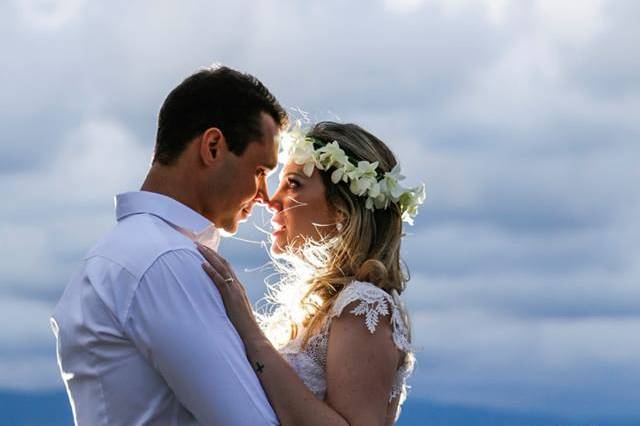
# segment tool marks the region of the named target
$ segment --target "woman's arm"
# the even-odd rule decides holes
[[[268,397],[271,404],[279,418],[281,425],[324,425],[331,426],[335,425],[345,426],[351,424],[329,405],[315,396],[307,387],[288,363],[272,345],[259,329],[252,337],[243,338],[247,352],[247,356],[255,371]]]
[[[393,341],[390,315],[379,316],[379,322],[373,334],[367,329],[363,316],[357,316],[351,312],[360,302],[355,301],[345,307],[341,315],[332,320],[329,337],[327,359],[327,389],[326,402],[347,419],[351,425],[379,425],[392,424],[395,419],[395,409],[390,413],[391,419],[387,419],[389,395],[392,388],[400,358],[400,354]]]
[[[369,333],[360,318],[356,318],[353,314],[346,314],[334,320],[331,330],[327,363],[327,401],[319,400],[306,386],[287,362],[268,340],[256,322],[246,292],[225,260],[212,250],[199,246],[200,251],[208,262],[202,265],[218,288],[224,301],[227,313],[245,344],[248,358],[258,377],[282,425],[384,425],[387,403],[397,364],[397,351],[390,336],[391,328],[379,327],[381,332]]]

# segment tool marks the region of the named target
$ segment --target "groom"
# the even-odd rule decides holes
[[[217,249],[220,230],[233,235],[239,223],[248,217],[255,202],[268,202],[266,174],[277,165],[277,134],[287,121],[286,113],[265,86],[255,78],[226,67],[201,70],[186,79],[168,95],[159,113],[156,143],[152,165],[140,191],[121,194],[116,197],[116,227],[88,252],[79,270],[71,280],[54,311],[51,322],[56,337],[59,367],[67,389],[76,425],[277,425],[277,419],[245,354],[242,342],[226,315],[220,295],[201,267],[203,259],[196,249],[194,240]]]

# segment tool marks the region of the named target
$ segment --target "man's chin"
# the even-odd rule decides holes
[[[250,212],[246,214],[241,210],[236,216],[225,221],[221,225],[218,229],[220,230],[222,236],[231,236],[236,234],[238,230],[240,224],[246,222],[250,216]]]
[[[230,230],[227,228],[223,228],[219,229],[221,237],[225,238],[226,237],[230,237],[234,236],[237,232],[237,229],[231,230]]]
[[[220,228],[218,228],[221,234],[221,236],[225,237],[229,237],[234,235],[237,233],[239,226],[239,221],[234,221],[223,224]]]

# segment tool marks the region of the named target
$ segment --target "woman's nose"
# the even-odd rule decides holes
[[[276,191],[270,199],[268,200],[267,205],[267,209],[274,213],[281,211],[283,207],[282,208],[281,196],[280,191]]]

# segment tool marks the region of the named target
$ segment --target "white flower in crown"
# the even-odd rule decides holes
[[[302,124],[300,120],[296,120],[293,124],[290,124],[288,128],[280,133],[280,146],[281,152],[280,161],[287,162],[289,155],[295,144],[299,141],[304,140],[305,136],[305,133],[302,127]]]
[[[359,161],[357,166],[352,163],[344,151],[340,147],[337,141],[333,141],[316,149],[314,145],[315,139],[306,136],[298,119],[293,126],[282,134],[280,138],[282,150],[280,156],[280,161],[285,164],[292,161],[299,165],[303,165],[303,172],[308,178],[312,175],[314,167],[320,170],[327,170],[334,168],[330,178],[335,185],[340,182],[349,183],[349,188],[352,193],[359,196],[366,196],[365,207],[369,209],[386,209],[391,202],[397,204],[402,215],[402,220],[413,225],[413,218],[418,214],[418,208],[424,201],[426,196],[424,183],[414,188],[405,188],[399,183],[406,178],[401,173],[399,163],[390,171],[385,173],[382,178],[378,180],[378,162]]]
[[[406,178],[401,173],[401,168],[399,164],[396,164],[390,172],[385,173],[384,180],[388,194],[389,194],[392,201],[397,202],[400,198],[400,197],[407,189],[398,183]]]
[[[299,165],[303,165],[303,173],[309,177],[312,175],[314,167],[316,167],[316,154],[312,139],[306,138],[294,145],[293,149],[290,153],[290,160]]]
[[[379,192],[379,187],[377,184],[377,174],[376,169],[378,165],[378,162],[370,163],[367,161],[359,161],[357,167],[346,173],[350,182],[350,191],[359,196],[363,195],[374,186],[375,186]]]
[[[331,177],[332,183],[336,184],[342,180],[343,182],[347,183],[349,178],[348,174],[356,168],[351,163],[347,162],[347,163],[342,165],[338,167],[332,172]]]
[[[402,214],[402,220],[413,226],[413,218],[417,215],[419,206],[423,203],[426,198],[426,188],[424,183],[416,187],[409,190],[402,194],[400,198],[399,203]]]
[[[317,149],[317,156],[319,165],[321,165],[323,170],[327,170],[333,166],[340,167],[344,167],[348,162],[348,158],[345,153],[340,147],[337,141],[333,141]]]
[[[365,204],[366,208],[373,209],[375,206],[375,209],[387,209],[390,202],[389,196],[388,198],[386,191],[384,181],[379,182],[380,192],[376,197],[370,196],[367,200]]]

